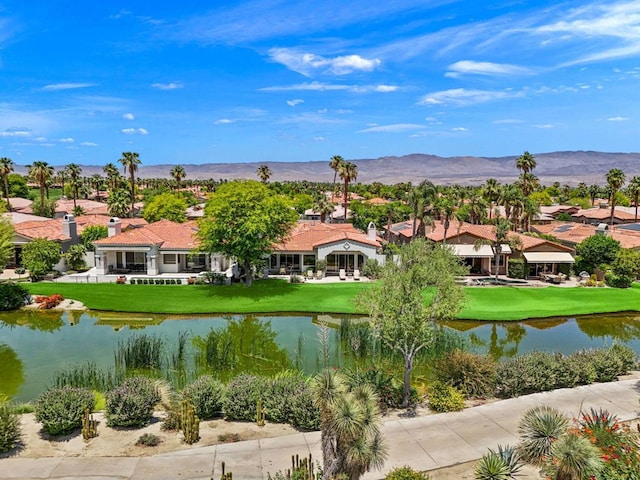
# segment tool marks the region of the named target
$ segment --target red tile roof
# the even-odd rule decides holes
[[[167,220],[163,220],[138,228],[131,229],[114,236],[102,239],[94,242],[95,245],[104,246],[144,246],[157,245],[162,248],[168,250],[192,250],[198,246],[196,235],[197,229],[195,222],[178,223]]]
[[[533,227],[537,232],[552,235],[559,240],[568,244],[576,245],[585,239],[596,234],[596,226],[592,224],[586,224],[571,222],[553,222],[547,225],[537,225]],[[640,249],[640,232],[614,226],[609,226],[608,234],[620,243],[623,248],[629,248]]]
[[[62,230],[63,218],[55,218],[57,219],[35,220],[26,221],[14,224],[15,232],[22,236],[33,239],[36,238],[45,238],[50,240],[65,241],[71,240],[69,236],[64,235]],[[75,218],[78,236],[87,226],[94,225],[102,225],[107,226],[110,217],[102,215],[85,215]],[[143,218],[128,218],[121,220],[123,230],[133,227],[148,224]]]
[[[382,246],[378,240],[370,240],[365,233],[358,230],[348,223],[336,224],[309,222],[299,222],[287,239],[283,242],[274,246],[275,249],[281,251],[304,252],[312,252],[315,248],[327,244],[347,240],[377,247]]]
[[[606,208],[594,207],[596,208],[583,209],[579,210],[574,214],[572,214],[572,217],[577,218],[582,218],[594,220],[601,220],[605,221],[610,219],[611,213],[610,208]],[[622,221],[634,221],[635,218],[633,214],[616,208],[614,211],[614,217]]]

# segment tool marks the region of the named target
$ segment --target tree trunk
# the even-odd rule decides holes
[[[253,278],[251,265],[248,261],[244,263],[245,273],[245,283],[247,287],[251,286]]]
[[[401,407],[408,408],[411,394],[411,386],[410,382],[413,363],[413,355],[409,354],[405,354],[404,363],[404,393]]]

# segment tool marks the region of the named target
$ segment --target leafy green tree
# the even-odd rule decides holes
[[[85,227],[80,236],[81,243],[83,244],[88,251],[94,251],[93,242],[98,240],[104,238],[108,237],[108,227],[103,225],[90,225]]]
[[[0,272],[2,272],[8,261],[12,256],[14,251],[13,240],[14,229],[12,223],[6,218],[0,216]]]
[[[18,174],[13,173],[8,175],[9,189],[9,197],[29,198],[29,189],[27,185],[27,180],[22,176]]]
[[[245,271],[247,286],[252,284],[252,268],[261,265],[266,257],[272,252],[273,244],[283,240],[293,227],[299,215],[290,207],[288,200],[274,194],[263,184],[257,181],[247,180],[229,182],[222,185],[210,197],[205,208],[205,215],[201,222],[198,234],[201,244],[200,248],[211,253],[220,253],[236,258]]]
[[[88,250],[82,243],[73,245],[64,253],[64,257],[67,264],[71,270],[83,270],[86,266],[84,256]]]
[[[118,189],[110,191],[107,200],[108,209],[110,215],[118,217],[124,217],[128,215],[129,209],[129,201],[130,197],[127,191],[119,187]]]
[[[444,245],[430,243],[423,239],[417,239],[400,248],[398,261],[385,263],[379,280],[369,288],[362,291],[357,300],[358,304],[367,309],[375,333],[382,342],[390,348],[399,352],[404,357],[404,387],[403,406],[408,406],[411,392],[411,374],[416,355],[432,343],[437,321],[452,318],[461,310],[463,302],[463,290],[455,282],[455,277],[466,274],[467,270],[453,253]],[[428,288],[428,301],[423,296],[423,291]]]
[[[621,248],[619,249],[611,266],[614,274],[627,277],[632,281],[640,276],[640,252],[630,249]]]
[[[165,193],[154,197],[145,207],[143,213],[143,217],[147,222],[152,223],[164,219],[180,223],[186,222],[186,213],[187,203],[182,196],[176,195],[169,193]]]
[[[60,244],[54,241],[48,240],[44,238],[37,238],[23,246],[22,252],[22,262],[24,266],[29,272],[30,278],[37,279],[42,276],[51,271],[56,264],[60,261],[62,254]]]
[[[602,264],[609,265],[615,260],[617,254],[621,247],[620,242],[606,235],[594,235],[587,238],[576,246],[576,253],[580,258],[577,266],[581,270],[585,270],[591,273]]]
[[[381,431],[382,421],[377,402],[377,397],[369,385],[363,385],[349,389],[345,378],[335,370],[325,369],[313,379],[312,389],[315,401],[320,410],[321,422],[321,446],[323,459],[322,480],[341,478],[357,480],[366,472],[374,468],[381,469],[387,454]]]
[[[5,199],[7,205],[7,209],[11,211],[11,206],[9,200],[10,195],[9,190],[9,176],[14,170],[15,163],[11,159],[3,156],[0,160],[0,179],[2,180]]]
[[[610,192],[609,200],[610,198],[611,209],[610,224],[613,225],[614,216],[615,212],[616,201],[617,199],[616,195],[618,191],[622,186],[625,182],[626,178],[624,172],[617,168],[612,168],[606,175],[606,179]]]

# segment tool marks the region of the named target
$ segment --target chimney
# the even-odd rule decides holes
[[[375,225],[372,221],[368,224],[367,231],[367,239],[370,240],[375,241],[377,238],[377,230]]]
[[[604,223],[600,223],[596,228],[595,233],[597,235],[605,235],[605,236],[609,234],[609,225]]]
[[[121,233],[121,222],[119,218],[117,217],[113,217],[109,219],[108,226],[108,237],[112,237]]]
[[[63,218],[62,227],[62,233],[71,239],[71,243],[74,244],[78,243],[77,226],[74,215],[70,214],[66,214]]]

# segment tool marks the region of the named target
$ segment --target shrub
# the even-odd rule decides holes
[[[524,415],[519,424],[518,429],[521,439],[519,450],[524,460],[536,464],[540,464],[545,458],[549,456],[553,442],[565,433],[569,423],[567,418],[556,409],[546,406],[539,406],[528,410]]]
[[[558,363],[556,356],[552,353],[535,351],[523,355],[517,356],[497,365],[497,376],[496,395],[503,398],[508,398],[526,394],[550,390],[555,388]]]
[[[346,378],[350,387],[366,384],[372,387],[378,397],[379,407],[383,413],[389,408],[395,408],[400,407],[403,397],[403,386],[395,383],[392,375],[374,367],[366,370],[360,370],[356,369],[346,371]]]
[[[404,466],[402,467],[398,467],[389,472],[384,478],[384,480],[429,480],[431,477],[427,474],[423,472],[417,471],[409,466]]]
[[[230,420],[238,420],[255,421],[256,415],[257,401],[262,397],[264,401],[265,392],[267,391],[269,379],[265,377],[247,374],[241,374],[230,381],[227,386],[227,393],[223,404],[224,408],[225,417]]]
[[[585,385],[593,383],[596,377],[596,372],[594,367],[591,363],[587,362],[579,355],[574,354],[563,356],[557,353],[558,363],[558,367],[556,373],[556,388],[571,388],[577,385]]]
[[[209,375],[204,375],[185,387],[181,393],[182,399],[188,399],[194,407],[196,415],[201,419],[210,419],[222,413],[223,403],[223,399],[225,392],[225,387],[223,383]]]
[[[470,353],[462,350],[455,350],[445,354],[438,360],[435,371],[437,379],[445,383],[448,383],[457,388],[468,397],[485,398],[493,395],[495,390],[496,382],[496,373],[497,363],[489,356]]]
[[[63,295],[57,294],[53,294],[49,296],[36,296],[35,301],[39,304],[41,309],[50,309],[54,308],[60,304],[64,299]]]
[[[608,382],[616,380],[618,376],[626,373],[623,361],[615,355],[611,354],[608,349],[591,349],[589,350],[584,350],[576,353],[577,356],[582,358],[584,362],[586,362],[592,365],[595,371],[595,381],[600,382]]]
[[[11,282],[0,283],[0,311],[14,310],[28,304],[30,300],[30,295],[27,289],[18,284]]]
[[[523,259],[510,258],[508,261],[508,269],[509,277],[514,278],[521,279],[525,279],[525,263]]]
[[[474,479],[478,480],[509,480],[517,477],[522,467],[519,451],[515,448],[510,446],[504,446],[498,445],[498,450],[496,451],[489,449],[489,453],[484,455],[476,467]]]
[[[4,399],[0,398],[0,453],[4,453],[11,450],[17,446],[20,440],[21,432],[20,418],[11,404]]]
[[[605,274],[605,283],[609,286],[615,288],[629,288],[634,280],[629,276],[621,274],[617,274],[613,272],[609,272]]]
[[[462,410],[465,406],[463,394],[458,390],[450,385],[437,381],[435,381],[428,386],[428,403],[431,410],[435,412],[449,412]]]
[[[139,437],[136,443],[137,446],[144,446],[151,447],[159,445],[161,442],[161,438],[153,434],[145,433]]]
[[[106,405],[105,414],[108,426],[126,427],[135,426],[139,427],[148,424],[152,417],[155,405],[160,401],[160,396],[157,389],[152,380],[146,377],[136,376],[127,379],[118,387],[108,392],[106,396]]]
[[[304,375],[298,372],[285,371],[269,381],[268,388],[263,397],[263,402],[266,418],[276,423],[288,423],[294,426],[311,430],[318,428],[320,423],[319,412],[315,405],[309,383]]]
[[[42,393],[35,401],[35,419],[43,424],[43,429],[51,435],[59,435],[66,434],[82,426],[82,418],[86,409],[93,410],[95,400],[92,391],[88,389],[65,386],[61,388],[51,388]]]
[[[623,375],[634,369],[638,366],[638,362],[634,350],[627,345],[615,344],[609,348],[609,353],[617,358],[621,361],[622,365],[622,369],[619,375]]]
[[[378,261],[375,259],[370,258],[366,260],[365,264],[362,269],[362,274],[367,277],[371,279],[377,279],[380,277],[382,268]]]

